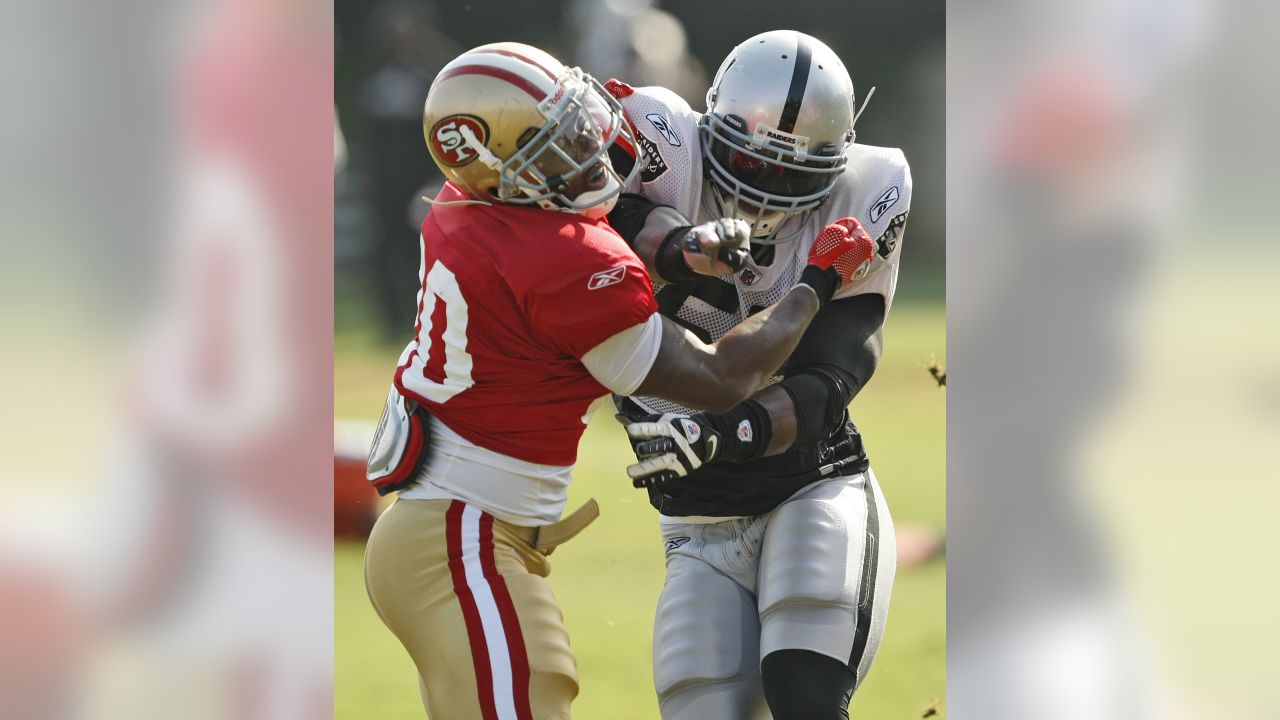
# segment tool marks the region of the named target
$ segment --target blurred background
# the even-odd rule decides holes
[[[1270,3],[1199,0],[1075,2],[991,0],[951,7],[948,19],[948,323],[950,346],[948,465],[948,699],[952,718],[991,720],[1273,717],[1279,693],[1270,677],[1280,633],[1274,614],[1277,478],[1275,451],[1280,432],[1280,349],[1276,215],[1277,7]]]
[[[854,706],[855,717],[920,717],[943,695],[938,657],[949,654],[947,705],[951,718],[1217,718],[1274,717],[1276,437],[1280,437],[1277,5],[1246,0],[984,0],[948,8],[944,51],[941,8],[914,3],[682,3],[657,6],[680,21],[687,51],[706,78],[731,46],[756,31],[790,25],[822,37],[845,57],[859,90],[880,87],[858,129],[860,140],[906,148],[918,183],[884,367],[855,408],[899,524],[942,528],[943,428],[949,425],[946,571],[939,562],[902,573],[885,646]],[[347,435],[330,420],[369,420],[385,391],[391,359],[402,340],[379,309],[371,145],[380,136],[362,106],[390,118],[409,104],[365,90],[381,64],[386,86],[418,86],[431,67],[401,72],[373,46],[376,4],[287,0],[7,3],[0,26],[0,718],[411,717],[418,706],[408,663],[350,684],[351,668],[402,656],[368,609],[359,577],[359,539],[334,541],[333,444],[363,451],[360,425]],[[583,717],[649,716],[648,625],[661,576],[652,512],[628,489],[615,486],[627,452],[608,425],[589,428],[579,480],[606,511],[605,520],[557,553],[555,580],[585,669]],[[627,57],[610,29],[630,25],[591,20],[578,32],[571,4],[438,6],[417,52],[502,38],[541,44],[601,75],[653,82],[640,72],[597,71],[589,64]],[[928,359],[948,360],[950,388],[928,387]],[[414,228],[416,188],[386,211]],[[939,300],[946,201],[947,329]],[[578,38],[599,42],[605,61],[578,54]],[[653,32],[645,48],[668,48],[678,32]],[[415,118],[414,147],[398,163],[425,162]]]
[[[332,350],[332,19],[330,3],[287,0],[194,0],[99,3],[54,0],[4,4],[0,26],[0,85],[6,97],[0,119],[0,442],[0,718],[311,718],[328,716],[332,694],[331,366]]]
[[[859,101],[873,85],[878,89],[856,131],[861,143],[901,147],[912,165],[914,192],[897,294],[887,327],[885,362],[852,407],[908,552],[921,556],[899,572],[886,639],[874,669],[852,704],[854,717],[910,718],[945,709],[945,565],[932,546],[945,534],[945,393],[927,372],[931,363],[945,364],[945,47],[943,2],[792,2],[783,10],[773,1],[749,0],[729,4],[607,0],[565,0],[504,4],[337,0],[335,9],[335,105],[341,133],[335,187],[335,533],[335,716],[342,718],[420,718],[421,705],[410,659],[370,608],[363,584],[363,541],[378,508],[363,479],[364,457],[397,357],[413,331],[421,221],[442,181],[424,146],[420,114],[431,80],[445,63],[469,47],[502,40],[530,43],[598,77],[671,88],[701,112],[709,83],[721,61],[736,44],[761,31],[788,28],[809,32],[833,47],[851,71]],[[651,620],[664,573],[656,514],[624,476],[630,447],[609,414],[599,414],[583,439],[569,504],[594,496],[602,505],[602,519],[584,535],[556,552],[550,579],[560,600],[578,661],[582,687],[575,717],[647,720],[658,717],[651,681]]]

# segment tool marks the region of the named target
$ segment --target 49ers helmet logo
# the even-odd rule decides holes
[[[466,144],[461,128],[468,128],[478,141],[483,145],[488,141],[488,127],[482,119],[471,115],[459,114],[446,117],[436,122],[427,137],[434,157],[441,163],[450,167],[459,167],[469,163],[478,157],[477,152]]]

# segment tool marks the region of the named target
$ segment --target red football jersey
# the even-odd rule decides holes
[[[420,401],[444,424],[474,444],[524,461],[563,466],[574,464],[589,404],[610,392],[590,375],[579,359],[607,338],[647,320],[657,309],[650,280],[641,261],[604,219],[594,221],[581,215],[522,206],[473,204],[434,207],[422,225],[422,278],[415,337],[406,350],[394,381],[404,395]],[[449,182],[436,198],[442,202],[471,199]]]

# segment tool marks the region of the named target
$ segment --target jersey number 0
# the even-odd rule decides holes
[[[467,348],[468,305],[458,285],[454,273],[437,259],[426,276],[421,305],[419,334],[409,349],[411,355],[401,379],[405,389],[429,401],[442,404],[475,384],[472,375],[473,359]],[[427,377],[427,365],[432,355],[432,335],[442,342],[444,357],[442,382]],[[445,312],[437,318],[436,309],[439,301],[445,304]],[[443,328],[433,328],[433,319],[443,321]]]

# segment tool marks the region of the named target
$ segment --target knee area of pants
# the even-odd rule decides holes
[[[760,616],[762,621],[772,618],[789,617],[795,620],[844,622],[856,610],[856,603],[838,593],[834,598],[825,593],[816,598],[813,594],[795,594],[772,598],[767,604],[762,602],[760,608]]]
[[[685,654],[675,647],[655,659],[654,676],[654,686],[660,697],[668,697],[695,687],[736,683],[749,675],[758,677],[754,672],[754,658],[744,659],[737,658],[725,648],[687,647]]]
[[[661,693],[691,682],[707,683],[727,680],[758,671],[758,659],[755,641],[759,620],[755,602],[733,581],[711,570],[701,573],[689,573],[667,584],[660,599],[654,633],[653,666],[655,688]]]
[[[689,679],[658,695],[658,703],[661,717],[672,720],[753,720],[768,716],[763,713],[765,705],[758,672],[730,679],[710,682],[696,679]]]
[[[745,652],[736,628],[731,636],[728,631],[719,636],[685,637],[663,640],[655,649],[653,660],[653,679],[655,690],[661,695],[678,693],[689,687],[734,682],[747,675],[757,675],[757,662],[754,646]]]

